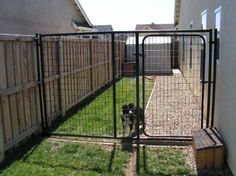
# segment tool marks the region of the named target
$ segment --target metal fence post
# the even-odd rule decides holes
[[[139,130],[140,114],[140,108],[141,110],[139,103],[139,85],[140,87],[139,82],[139,33],[137,32],[135,36],[136,40],[135,38],[136,42],[135,41],[136,45],[136,106],[138,107],[137,120],[136,130],[137,134],[137,138],[138,140],[140,136],[139,135]]]
[[[40,54],[39,48],[40,46],[39,38],[39,34],[36,34],[36,47],[37,63],[37,72],[38,80],[39,96],[40,106],[41,118],[41,122],[42,130],[44,130],[44,124],[45,126],[44,119],[44,113],[43,106],[42,91],[41,82],[42,84],[41,80],[42,81],[41,73],[41,69]]]
[[[203,46],[202,44],[203,50],[203,58],[201,58],[202,70],[201,85],[202,89],[201,96],[202,96],[201,101],[201,128],[204,128],[204,105],[205,97],[204,99],[205,93],[205,70],[206,54],[206,42],[204,38],[203,42]]]
[[[218,43],[217,38],[217,34],[218,32],[216,28],[214,31],[214,53],[213,60],[214,58],[213,65],[213,86],[212,101],[212,106],[211,121],[211,127],[215,126],[214,125],[214,121],[215,109],[215,104],[216,88],[216,76],[217,68],[216,63],[217,65],[216,60],[218,59],[217,56]]]
[[[209,58],[208,73],[208,91],[207,106],[207,116],[206,125],[207,129],[209,127],[210,119],[210,115],[211,97],[212,90],[211,89],[212,85],[211,87],[212,82],[211,84],[212,80],[212,30],[210,30],[209,33]]]
[[[116,114],[116,65],[115,61],[116,63],[115,58],[115,36],[113,32],[112,35],[112,76],[113,92],[113,105],[114,121],[113,119],[114,125],[114,138],[117,138],[117,129]]]
[[[59,109],[61,112],[61,116],[64,116],[65,114],[65,110],[64,99],[62,97],[62,90],[63,92],[61,85],[62,85],[61,81],[62,83],[61,71],[62,67],[61,69],[61,63],[63,58],[61,58],[62,56],[62,42],[60,37],[58,37],[58,40],[56,42],[56,59],[57,69],[57,73],[59,76],[59,80],[58,78],[57,83],[58,89],[57,87],[58,95],[58,101]]]
[[[47,107],[46,100],[47,102],[46,97],[46,93],[45,82],[44,77],[45,79],[44,66],[44,58],[43,45],[42,36],[40,33],[39,38],[39,42],[40,52],[41,68],[41,78],[42,94],[42,100],[43,106],[42,104],[44,111],[44,123],[43,127],[44,125],[43,133],[44,135],[48,135],[49,134],[48,125]]]

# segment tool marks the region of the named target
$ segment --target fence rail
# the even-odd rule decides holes
[[[111,41],[89,39],[67,38],[56,38],[52,40],[44,40],[43,43],[45,53],[43,53],[43,63],[46,69],[44,73],[46,94],[48,123],[50,125],[55,118],[64,113],[69,109],[113,80],[112,75],[111,45]],[[4,151],[10,148],[33,133],[41,131],[41,118],[42,116],[40,108],[40,95],[37,59],[35,36],[0,35],[0,68],[1,72],[0,77],[0,127],[3,138]],[[124,53],[125,42],[116,42],[116,50],[122,50],[123,53],[116,57],[116,77],[121,77],[121,58]]]

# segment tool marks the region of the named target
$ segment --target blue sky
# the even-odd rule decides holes
[[[136,24],[157,23],[173,23],[174,19],[174,0],[79,0],[88,17],[93,25],[106,24],[112,24],[115,30],[134,30]]]

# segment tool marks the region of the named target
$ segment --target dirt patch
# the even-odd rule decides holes
[[[130,158],[128,164],[126,165],[125,174],[127,176],[135,176],[136,168],[136,154],[135,149],[134,151],[130,153]]]

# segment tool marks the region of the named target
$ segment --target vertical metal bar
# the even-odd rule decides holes
[[[116,75],[116,70],[115,55],[115,37],[114,33],[110,34],[112,35],[112,74],[113,80],[112,78],[113,92],[113,110],[114,116],[112,117],[114,117],[113,122],[114,124],[113,123],[114,127],[114,138],[117,138],[117,129],[116,114],[116,77],[115,73]]]
[[[136,133],[137,131],[137,139],[139,139],[140,138],[139,131],[140,114],[140,110],[141,110],[139,103],[139,85],[140,87],[139,82],[139,34],[137,31],[135,37],[136,43],[135,41],[136,45],[136,105],[138,109],[137,118]]]
[[[208,73],[208,92],[207,107],[207,119],[206,124],[207,122],[206,126],[207,128],[209,127],[210,117],[210,109],[211,93],[211,88],[212,72],[212,30],[210,30],[209,35],[209,58]]]
[[[217,72],[216,68],[217,69],[216,65],[217,53],[218,44],[217,37],[217,32],[218,32],[216,28],[214,31],[214,53],[213,60],[214,58],[213,65],[213,86],[212,101],[212,106],[211,121],[211,127],[215,126],[214,125],[214,121],[215,109],[215,101],[216,85],[216,70]]]
[[[61,113],[62,116],[62,100],[61,96],[62,98],[61,89],[62,91],[61,86],[61,78],[62,80],[60,69],[60,60],[61,60],[60,56],[61,58],[60,53],[60,41],[61,43],[60,39],[61,40],[59,36],[57,43],[56,44],[56,55],[57,69],[57,73],[59,76],[57,83],[58,87],[57,86],[58,94],[58,106],[60,107],[58,107]]]
[[[139,141],[138,141],[136,149],[136,172],[138,176],[140,172],[140,146]]]
[[[142,92],[143,104],[142,102],[143,107],[141,108],[143,108],[143,112],[142,114],[144,115],[143,120],[143,128],[145,131],[145,109],[144,111],[145,107],[145,38],[142,42]]]
[[[41,122],[42,130],[46,129],[45,128],[44,116],[46,115],[44,115],[43,106],[42,91],[42,83],[41,70],[40,57],[39,53],[40,53],[39,49],[40,45],[39,38],[39,34],[36,34],[36,50],[37,66],[37,74],[38,78],[37,83],[38,81],[39,94],[40,108],[41,118]],[[43,133],[45,133],[44,130]]]
[[[44,131],[44,135],[48,135],[49,131],[48,128],[48,124],[47,109],[46,93],[45,83],[44,78],[45,80],[44,64],[44,60],[43,45],[42,36],[40,33],[39,38],[40,53],[41,63],[41,76],[42,80],[41,78],[42,92],[42,96],[44,111],[44,120],[45,124]]]
[[[201,61],[202,63],[201,62],[202,68],[202,78],[201,82],[202,86],[202,94],[201,109],[201,128],[205,127],[203,126],[204,122],[204,104],[205,88],[205,70],[206,54],[206,43],[207,42],[203,41],[203,57]]]

